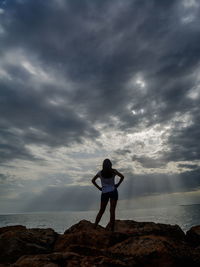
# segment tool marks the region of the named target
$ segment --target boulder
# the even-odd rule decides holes
[[[138,222],[131,220],[116,220],[115,225],[115,230],[116,232],[127,233],[130,235],[137,236],[145,235],[149,234],[165,236],[176,239],[183,240],[185,239],[185,234],[181,228],[177,225],[172,225],[159,223],[149,222]],[[107,225],[106,229],[109,226]]]
[[[27,254],[34,254],[47,253],[51,251],[53,247],[55,241],[58,235],[53,229],[38,229],[34,228],[32,229],[28,229],[24,226],[7,226],[9,227],[4,227],[0,229],[0,263],[10,262],[9,263],[15,262],[20,256]]]
[[[14,232],[25,231],[26,229],[26,227],[21,225],[14,225],[12,226],[8,226],[0,228],[0,236],[3,232],[4,233],[8,231],[16,231]]]
[[[200,246],[200,225],[196,226],[195,226],[191,228],[191,229],[186,232],[186,237],[187,241],[191,243],[192,246],[197,247],[195,246]]]
[[[100,226],[98,226],[95,230],[94,228],[94,224],[88,221],[84,220],[83,220],[76,224],[72,226],[72,227],[65,231],[64,235],[60,235],[56,241],[54,248],[54,251],[71,251],[71,247],[76,245],[89,247],[93,247],[96,249],[104,249],[110,247],[110,246],[122,241],[129,237],[130,236],[126,233],[122,233],[118,232],[117,233],[113,233]]]
[[[65,252],[67,253],[57,253],[36,255],[24,256],[19,259],[16,263],[11,266],[14,267],[61,267],[59,266],[68,267],[84,267],[101,266],[110,267],[108,266],[123,267],[127,266],[122,262],[122,261],[103,256],[99,256],[97,257],[92,255],[88,256],[82,256],[77,253],[69,252]]]
[[[165,236],[151,235],[143,235],[139,236],[132,236],[122,242],[115,245],[108,249],[112,253],[119,256],[124,259],[127,257],[129,257],[127,264],[133,265],[132,260],[138,264],[138,266],[163,266],[161,267],[170,266],[191,266],[192,253],[191,248],[187,246],[184,241],[180,242]]]
[[[16,263],[11,266],[14,267],[44,267],[42,266],[48,267],[52,267],[67,266],[67,263],[70,263],[72,267],[73,266],[78,266],[79,262],[80,262],[80,258],[79,254],[73,253],[53,253],[49,254],[31,255],[26,255],[19,258]]]
[[[105,228],[99,225],[98,225],[96,229],[94,229],[94,224],[89,221],[85,220],[81,220],[81,221],[76,224],[75,224],[65,231],[64,234],[74,233],[75,232],[86,231],[93,230],[97,230],[101,232],[105,232]]]

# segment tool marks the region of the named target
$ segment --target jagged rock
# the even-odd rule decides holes
[[[34,254],[47,253],[51,251],[58,234],[52,229],[35,229],[37,228],[28,229],[24,226],[7,226],[9,227],[4,227],[0,229],[0,263],[10,262],[11,263],[17,260],[21,256],[27,254]]]
[[[186,232],[186,237],[187,241],[191,243],[194,246],[200,246],[200,225],[196,226],[195,226],[191,228],[191,229]]]
[[[190,234],[194,232],[198,236],[199,226],[194,227],[187,233],[187,237],[178,225],[170,225],[148,222],[137,222],[129,220],[117,220],[115,226],[115,232],[111,232],[106,228],[99,226],[94,230],[94,224],[86,220],[82,220],[68,229],[61,235],[56,234],[52,229],[27,229],[23,226],[16,226],[0,228],[0,253],[2,265],[0,267],[5,267],[9,266],[16,267],[38,267],[42,266],[51,267],[94,267],[121,267],[126,266],[130,267],[135,266],[167,267],[184,266],[200,266],[200,246],[196,242],[194,247],[192,244],[193,240]],[[8,264],[16,261],[11,265]]]
[[[3,232],[4,233],[8,231],[16,231],[14,232],[21,231],[25,231],[26,229],[26,227],[21,225],[15,225],[11,226],[8,226],[0,228],[0,236]]]
[[[11,266],[14,267],[58,267],[62,266],[69,267],[83,267],[102,266],[109,266],[122,267],[126,266],[122,261],[103,256],[100,256],[96,257],[92,255],[88,256],[82,256],[77,253],[69,252],[65,253],[57,253],[36,255],[26,256],[21,257],[16,263]]]
[[[191,263],[192,253],[191,249],[182,241],[176,241],[168,237],[155,235],[146,235],[142,236],[133,236],[124,241],[109,248],[109,252],[110,251],[115,254],[120,254],[123,259],[127,256],[132,257],[132,259],[142,266],[177,266],[178,263],[182,266],[187,266]]]
[[[149,222],[138,222],[131,220],[116,220],[115,225],[115,230],[116,232],[127,233],[136,236],[149,234],[166,236],[177,239],[183,240],[185,237],[185,235],[181,228],[177,225],[172,225],[159,223]]]
[[[72,233],[76,232],[85,231],[94,230],[94,226],[94,224],[89,221],[85,220],[82,220],[76,224],[72,226],[63,233],[66,234]],[[100,232],[105,232],[105,228],[99,225],[98,225],[96,229],[95,230],[102,231]]]
[[[71,264],[72,267],[73,266],[78,266],[81,257],[76,253],[69,252],[65,253],[54,253],[48,254],[32,255],[28,255],[20,257],[15,264],[12,265],[12,267],[44,267],[42,266],[50,267],[69,266],[70,266],[66,264]]]
[[[54,251],[71,251],[71,246],[77,245],[82,246],[90,247],[94,247],[97,249],[104,249],[110,247],[110,246],[122,241],[129,237],[130,236],[126,233],[113,233],[100,226],[97,227],[97,229],[93,229],[94,225],[90,222],[85,220],[81,220],[78,224],[73,225],[72,227],[67,230],[66,230],[64,234],[59,236],[56,242],[54,247]]]

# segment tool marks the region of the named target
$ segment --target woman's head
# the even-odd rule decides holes
[[[105,159],[103,162],[102,167],[102,171],[101,173],[104,178],[111,178],[113,174],[112,164],[110,160],[109,159]]]
[[[102,164],[103,169],[111,169],[112,168],[112,164],[110,160],[109,159],[105,159],[103,162],[103,166]]]

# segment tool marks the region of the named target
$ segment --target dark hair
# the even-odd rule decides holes
[[[111,162],[109,159],[106,159],[103,161],[101,175],[105,178],[111,178],[113,175],[112,163]]]

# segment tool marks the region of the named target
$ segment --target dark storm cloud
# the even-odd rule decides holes
[[[1,99],[0,112],[4,116],[0,118],[1,128],[0,136],[3,143],[0,145],[1,151],[1,155],[0,159],[1,161],[18,158],[34,160],[33,157],[24,145],[31,144],[45,144],[51,146],[61,146],[73,142],[81,142],[82,137],[90,137],[97,136],[98,132],[90,126],[86,120],[81,119],[77,113],[75,108],[69,107],[66,103],[66,106],[53,106],[49,104],[48,99],[53,94],[50,88],[41,92],[35,91],[32,85],[28,84],[25,86],[19,87],[14,83],[11,82],[6,84],[2,83],[0,84],[1,88],[0,95]]]
[[[1,15],[4,32],[0,51],[1,55],[11,50],[20,48],[30,60],[34,58],[39,65],[50,73],[54,71],[74,83],[70,85],[70,92],[55,85],[41,85],[42,90],[36,90],[26,70],[19,64],[14,66],[10,63],[5,62],[3,66],[6,71],[14,80],[10,81],[6,79],[1,82],[1,103],[0,110],[3,115],[1,122],[2,128],[9,128],[11,133],[13,127],[20,128],[22,133],[15,133],[8,135],[3,147],[9,152],[2,156],[2,160],[21,156],[20,147],[23,154],[30,158],[26,149],[26,144],[46,144],[50,146],[58,146],[67,145],[72,142],[82,142],[83,137],[96,139],[99,133],[95,128],[95,122],[104,122],[109,127],[119,128],[123,131],[130,131],[134,128],[139,131],[139,127],[152,126],[157,123],[164,125],[169,122],[178,114],[183,115],[189,111],[194,122],[192,126],[180,131],[175,127],[169,140],[172,153],[166,156],[167,160],[194,159],[199,159],[199,146],[197,146],[199,131],[197,99],[187,98],[188,93],[196,84],[195,72],[199,64],[200,52],[199,7],[186,9],[180,1],[59,1],[13,1],[9,0],[3,7],[6,11]],[[163,163],[154,162],[148,158],[139,160],[145,166],[159,167]],[[146,86],[143,90],[138,84],[130,83],[131,79],[139,75],[145,82]],[[66,105],[54,106],[49,104],[49,99],[55,99],[59,97],[65,101]],[[190,23],[183,23],[184,17],[193,12],[195,16]],[[118,127],[112,119],[113,115],[119,122]],[[192,137],[188,133],[190,129],[193,133]],[[13,147],[13,156],[9,151]],[[134,116],[131,109],[136,111]],[[16,146],[15,139],[19,140]]]
[[[8,129],[5,129],[8,127],[6,123],[3,123],[3,126],[1,126],[0,131],[0,138],[1,142],[0,147],[0,163],[3,163],[12,159],[16,159],[16,158],[20,159],[29,160],[37,160],[37,159],[33,157],[27,149],[26,149],[24,140],[22,139],[16,134],[12,132]],[[3,128],[4,125],[6,125],[6,128]]]
[[[6,175],[1,173],[0,174],[0,184],[5,182],[6,180]]]
[[[131,150],[127,149],[117,149],[115,152],[116,154],[121,155],[130,154],[131,152]]]
[[[122,155],[128,157],[129,160],[135,162],[135,161],[140,163],[141,164],[143,168],[161,168],[166,166],[167,162],[166,158],[162,155],[159,156],[161,157],[154,158],[146,156],[139,156],[135,154],[134,150],[130,150],[130,149],[125,148],[123,149],[119,149],[115,151],[115,154],[119,156]],[[139,141],[135,142],[134,146],[136,146],[136,145],[143,148],[145,145],[142,141]],[[117,160],[116,160],[115,164],[117,164],[120,159],[119,159]]]
[[[192,170],[199,169],[199,166],[196,164],[179,164],[178,166],[182,168],[187,168]]]
[[[167,155],[168,159],[175,160],[173,161],[179,160],[183,160],[181,161],[187,160],[191,160],[189,161],[195,160],[199,160],[200,158],[200,144],[198,140],[200,135],[200,126],[199,128],[200,123],[199,108],[196,108],[196,111],[193,116],[193,121],[192,125],[180,130],[179,128],[174,129],[169,139],[169,143],[171,147],[171,152]]]
[[[141,163],[141,165],[145,168],[158,168],[163,167],[167,164],[166,163],[164,160],[160,159],[155,159],[148,157],[143,157],[133,156],[132,159],[133,161],[137,161]]]

